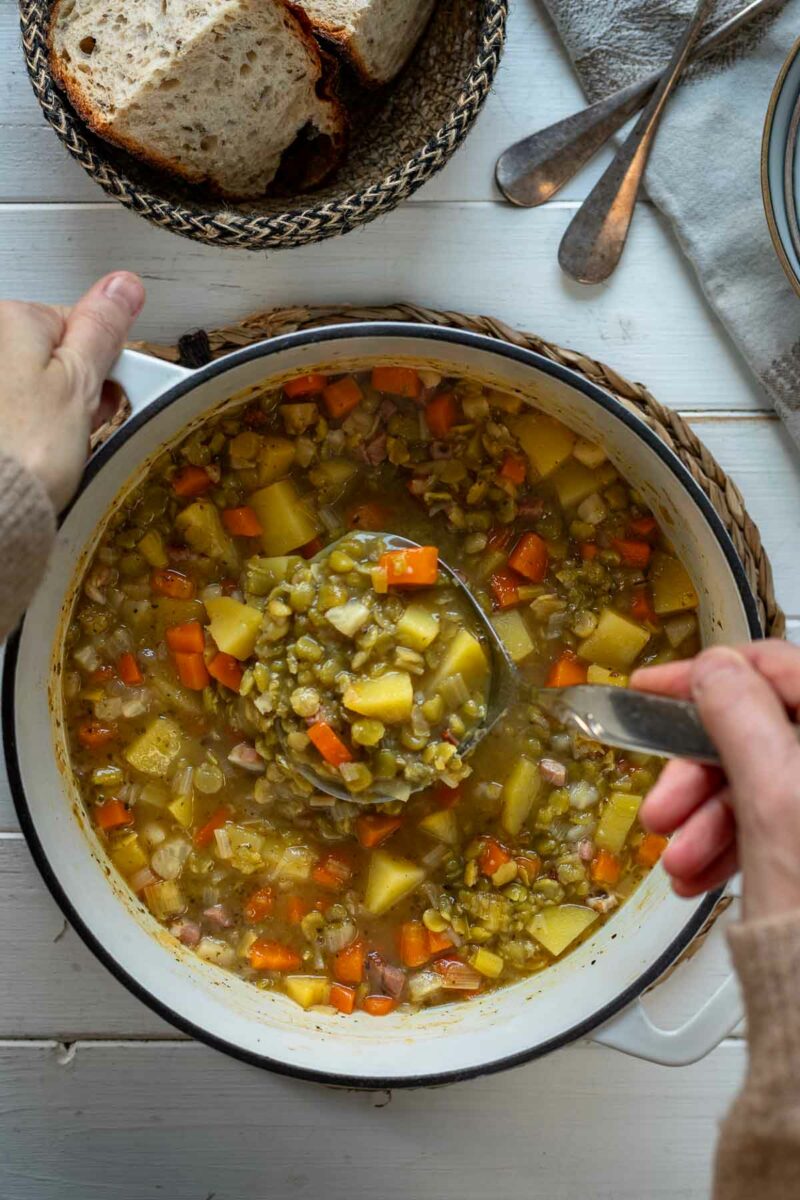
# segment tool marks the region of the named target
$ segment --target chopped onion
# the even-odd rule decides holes
[[[191,852],[191,845],[184,837],[173,837],[164,842],[155,849],[151,857],[151,867],[162,879],[173,880],[179,876],[186,860]]]
[[[443,680],[440,686],[439,691],[447,711],[455,711],[470,699],[469,689],[461,674],[457,672]]]
[[[318,516],[328,532],[332,533],[341,528],[343,524],[342,519],[335,509],[331,506],[323,507],[318,510]]]
[[[122,700],[117,697],[106,697],[95,702],[93,707],[94,714],[98,719],[105,720],[114,720],[122,715]]]
[[[585,781],[581,781],[568,786],[571,807],[582,811],[594,806],[599,801],[599,793],[597,788]]]
[[[194,769],[189,763],[181,769],[177,771],[173,777],[171,784],[172,793],[177,796],[190,795],[192,788]]]
[[[309,807],[316,809],[330,809],[334,807],[336,803],[336,798],[330,795],[322,793],[316,793],[309,798]]]
[[[159,882],[159,878],[149,867],[145,866],[130,876],[128,881],[133,891],[137,893],[141,892],[144,888]]]
[[[426,871],[430,871],[439,865],[447,856],[449,852],[449,848],[445,845],[440,843],[436,845],[423,856],[420,860],[420,864]]]
[[[323,936],[325,947],[329,954],[335,954],[352,943],[356,936],[357,930],[355,923],[349,919],[337,924],[333,924],[326,926]]]
[[[359,600],[352,599],[343,604],[332,607],[325,612],[326,619],[337,631],[348,637],[354,637],[368,621],[370,616],[370,609]]]
[[[206,600],[218,598],[223,595],[221,584],[209,584],[201,591],[201,598],[205,604]]]
[[[76,649],[73,653],[73,659],[85,670],[90,672],[96,670],[99,666],[99,658],[93,645],[87,644]]]
[[[448,990],[471,991],[476,991],[481,987],[482,977],[478,971],[470,965],[458,959],[439,959],[435,965],[436,972],[441,978],[443,987]]]
[[[233,851],[228,831],[224,827],[214,830],[214,834],[217,856],[223,860],[231,859],[233,855]]]
[[[410,999],[412,1003],[419,1003],[442,990],[443,985],[441,977],[431,969],[424,969],[409,976],[407,985]]]

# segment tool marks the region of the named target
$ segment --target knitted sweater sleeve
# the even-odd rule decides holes
[[[4,640],[21,618],[42,578],[55,535],[56,525],[53,507],[41,483],[24,467],[13,458],[0,453],[0,640]]]

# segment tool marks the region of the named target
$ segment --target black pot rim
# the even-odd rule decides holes
[[[591,1033],[644,993],[684,951],[712,913],[722,889],[709,893],[665,951],[631,984],[612,1001],[553,1038],[486,1063],[429,1075],[372,1078],[303,1068],[246,1050],[201,1028],[153,995],[121,964],[78,915],[52,867],[36,830],[24,791],[17,747],[14,701],[17,663],[24,622],[8,641],[2,680],[2,729],[9,781],[18,819],[40,873],[70,924],[98,959],[130,991],[166,1021],[193,1038],[246,1063],[290,1077],[320,1084],[369,1090],[425,1087],[454,1083],[494,1073],[532,1061]],[[715,536],[731,569],[754,640],[763,637],[756,601],[732,541],[711,502],[675,454],[642,420],[631,413],[619,400],[579,374],[532,351],[476,333],[451,328],[404,322],[359,322],[285,334],[232,353],[192,373],[131,418],[90,460],[73,504],[121,446],[158,413],[192,390],[242,363],[270,356],[298,346],[313,347],[346,339],[404,338],[462,345],[530,366],[580,391],[636,433],[663,462],[694,501]]]

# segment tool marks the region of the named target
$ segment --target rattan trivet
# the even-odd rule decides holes
[[[741,492],[688,425],[675,411],[660,404],[643,384],[630,382],[607,365],[577,352],[559,346],[530,333],[518,331],[493,318],[423,308],[412,304],[366,307],[331,306],[280,308],[250,315],[240,323],[207,332],[202,330],[185,335],[175,347],[139,342],[135,348],[189,367],[198,367],[229,352],[270,337],[324,325],[371,321],[400,321],[426,323],[473,331],[535,351],[580,373],[635,409],[655,432],[674,451],[709,498],[729,532],[758,600],[760,617],[766,634],[779,637],[785,632],[785,617],[775,598],[771,567],[757,527],[747,512]]]

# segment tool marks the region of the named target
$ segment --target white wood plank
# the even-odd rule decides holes
[[[653,210],[641,208],[633,228],[625,263],[606,286],[585,289],[566,280],[557,266],[556,250],[572,209],[556,205],[525,213],[498,205],[408,204],[393,214],[343,238],[287,252],[265,255],[201,246],[155,228],[116,206],[58,207],[0,206],[0,277],[5,295],[68,303],[102,273],[122,264],[144,274],[150,298],[136,332],[143,338],[173,340],[188,328],[235,320],[255,309],[295,303],[384,303],[404,299],[436,307],[489,314],[605,360],[634,379],[643,379],[663,402],[687,409],[760,409],[767,401],[737,352],[709,311],[688,269]]]
[[[338,1092],[265,1074],[195,1045],[78,1045],[72,1049],[39,1043],[0,1045],[0,1091],[6,1134],[0,1169],[0,1192],[6,1200],[239,1200],[319,1196],[356,1200],[478,1200],[490,1194],[504,1200],[521,1195],[537,1200],[573,1200],[584,1195],[603,1200],[706,1200],[718,1124],[744,1077],[744,1045],[728,1042],[700,1065],[678,1071],[650,1066],[596,1047],[575,1046],[517,1071],[444,1089],[388,1094]]]
[[[509,144],[582,106],[584,100],[579,86],[539,0],[518,0],[511,6],[506,49],[494,88],[467,141],[445,169],[416,195],[423,200],[488,200],[500,198],[494,182],[494,167],[498,154]],[[0,82],[0,201],[107,201],[103,193],[71,158],[46,123],[29,83],[21,50],[17,9],[11,0],[2,0],[0,7],[0,61],[5,65]],[[565,189],[565,198],[583,198],[607,155],[601,157]]]

